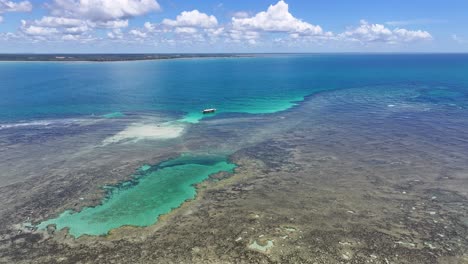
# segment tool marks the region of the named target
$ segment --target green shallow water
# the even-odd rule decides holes
[[[220,113],[237,113],[260,114],[269,114],[284,111],[294,106],[299,102],[304,100],[305,95],[298,95],[292,96],[285,98],[264,98],[248,99],[244,100],[244,102],[222,108],[217,108],[216,114],[204,114],[200,111],[190,112],[181,119],[179,121],[191,123],[197,123],[205,117],[213,116]]]
[[[107,118],[115,118],[124,117],[125,115],[123,113],[119,112],[113,112],[111,113],[102,115],[102,117]]]
[[[146,226],[154,224],[160,215],[165,214],[178,207],[188,199],[193,199],[196,195],[194,184],[200,183],[211,175],[220,172],[233,172],[236,165],[228,162],[224,156],[198,156],[184,155],[180,157],[164,162],[156,166],[145,165],[139,169],[133,180],[122,183],[116,186],[107,186],[107,197],[103,200],[102,204],[95,207],[88,207],[79,212],[65,211],[59,217],[42,222],[38,225],[38,229],[44,229],[51,224],[55,224],[58,229],[69,228],[69,233],[76,237],[84,235],[105,235],[112,229],[127,225],[134,226]]]

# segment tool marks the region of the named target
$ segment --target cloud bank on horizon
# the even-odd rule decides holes
[[[313,23],[294,16],[290,11],[288,3],[283,0],[270,4],[262,11],[252,12],[244,11],[230,12],[230,18],[223,22],[213,14],[202,12],[195,8],[181,11],[178,15],[161,19],[157,21],[152,20],[150,14],[164,15],[164,9],[157,0],[49,0],[39,5],[33,4],[29,1],[18,1],[0,0],[0,27],[5,21],[4,13],[26,14],[15,30],[0,33],[0,42],[20,42],[38,46],[46,46],[51,43],[64,45],[103,46],[107,44],[138,47],[138,46],[153,47],[155,52],[173,48],[205,51],[207,47],[217,47],[221,50],[232,51],[241,51],[258,50],[264,48],[273,49],[291,48],[299,50],[322,46],[335,46],[338,50],[347,46],[360,47],[364,50],[370,47],[375,47],[383,49],[390,47],[404,47],[418,43],[429,43],[435,38],[429,31],[416,28],[410,29],[404,27],[411,25],[411,21],[371,23],[363,19],[354,25],[348,26],[337,32],[326,30],[327,26]],[[35,18],[26,18],[35,9],[43,9],[45,15]],[[140,23],[129,23],[138,18]]]

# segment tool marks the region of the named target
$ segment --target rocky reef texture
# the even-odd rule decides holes
[[[374,94],[363,88],[362,93],[342,91],[332,92],[309,98],[302,104],[288,111],[269,115],[233,115],[210,118],[190,127],[183,137],[169,142],[145,142],[113,144],[98,148],[94,147],[84,154],[76,151],[64,151],[72,149],[76,140],[84,137],[91,146],[106,137],[99,135],[88,136],[91,131],[117,125],[109,123],[88,125],[87,129],[68,136],[41,139],[25,144],[13,140],[2,131],[1,146],[12,154],[39,144],[62,145],[60,154],[49,154],[47,163],[69,154],[66,165],[45,167],[33,160],[21,167],[25,172],[37,165],[39,173],[0,188],[0,224],[0,262],[11,263],[468,263],[468,162],[468,143],[466,110],[450,106],[422,104],[401,99],[403,95]],[[170,213],[161,217],[156,224],[146,227],[120,227],[106,236],[85,236],[75,239],[62,230],[51,227],[45,232],[30,230],[19,225],[25,222],[37,222],[58,214],[66,209],[76,209],[99,203],[102,196],[101,186],[125,180],[142,164],[154,164],[185,151],[208,151],[215,148],[232,153],[230,160],[238,165],[234,174],[218,174],[198,185],[198,196]],[[2,168],[9,162],[4,159],[1,164]]]

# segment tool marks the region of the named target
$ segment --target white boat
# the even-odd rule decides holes
[[[213,113],[217,110],[214,108],[210,108],[209,109],[205,109],[201,112],[204,114]]]

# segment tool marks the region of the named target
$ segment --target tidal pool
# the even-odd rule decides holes
[[[146,226],[154,224],[160,215],[165,214],[178,207],[188,199],[193,199],[196,195],[195,184],[200,183],[211,175],[220,172],[233,172],[236,165],[228,162],[225,156],[201,156],[183,155],[177,158],[152,166],[145,165],[139,169],[133,179],[114,186],[106,186],[107,195],[100,205],[93,207],[88,207],[79,212],[74,212],[69,210],[64,212],[56,218],[42,222],[38,225],[38,229],[44,229],[51,224],[55,224],[57,229],[69,228],[69,233],[76,237],[84,235],[105,235],[112,229],[127,225],[134,226]]]

